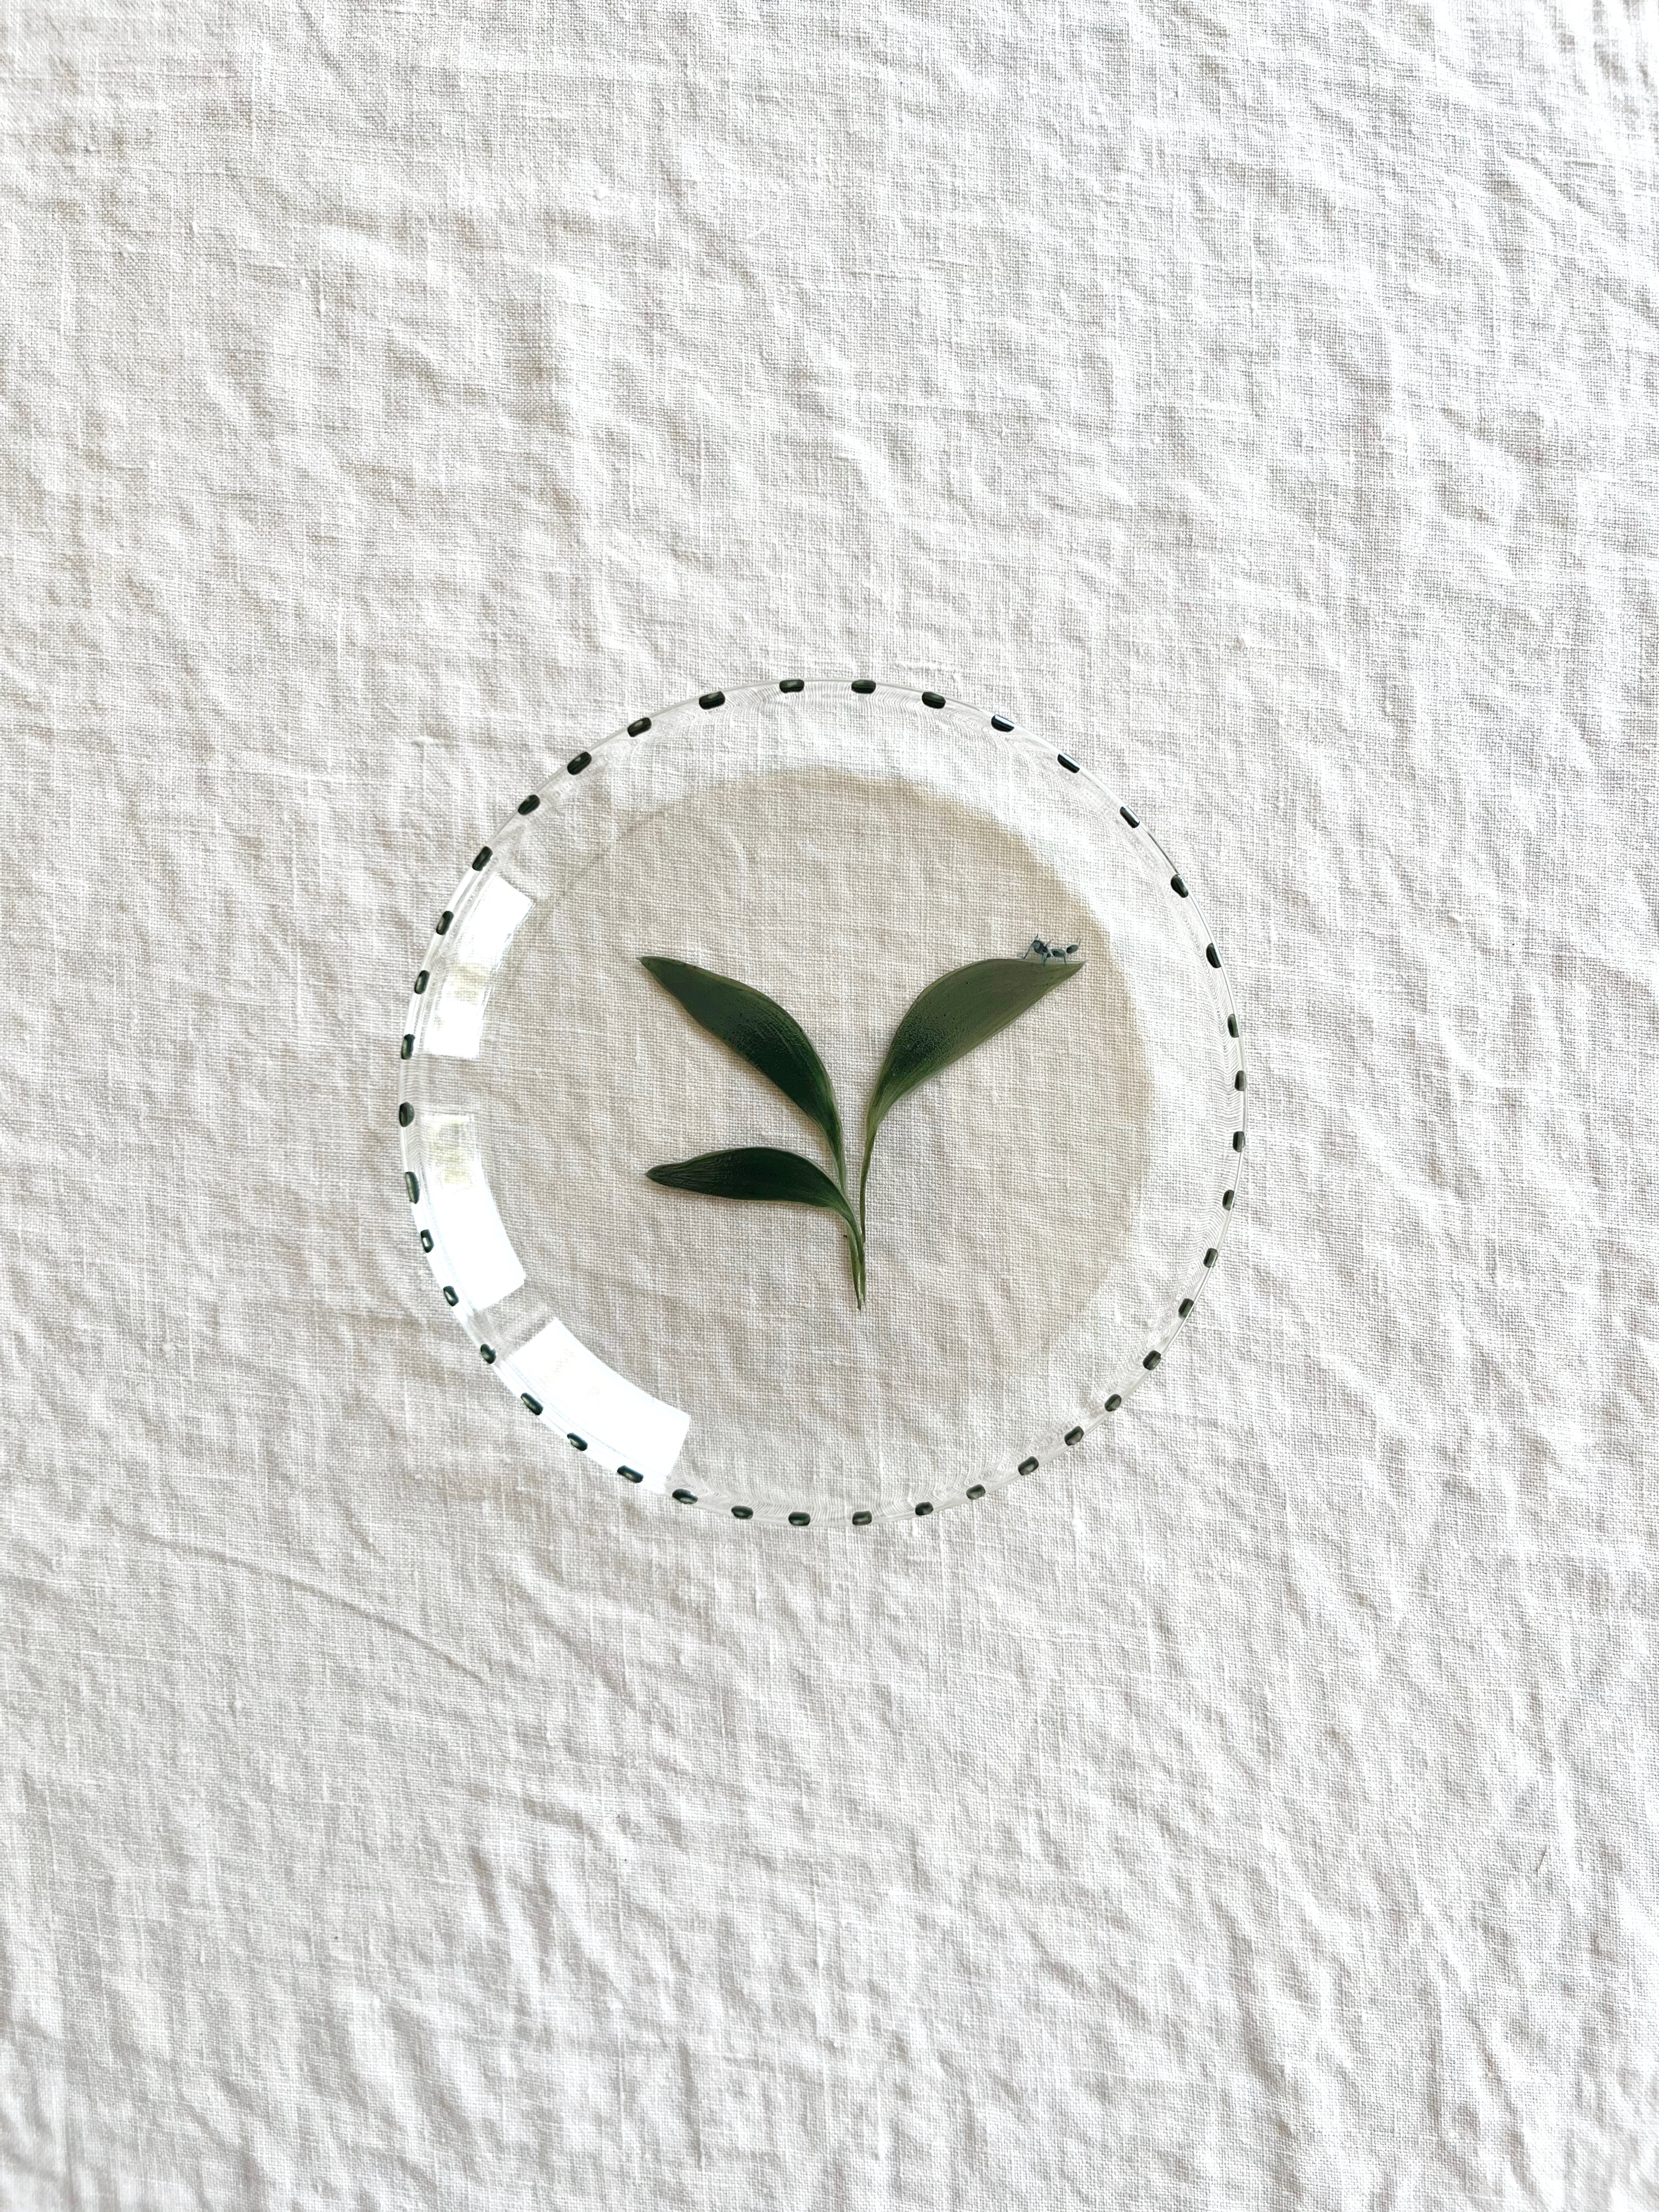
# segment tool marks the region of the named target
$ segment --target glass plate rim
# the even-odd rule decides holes
[[[483,1359],[539,1425],[549,1425],[544,1409],[476,1324],[475,1312],[446,1276],[450,1270],[426,1194],[428,1160],[410,1094],[411,1073],[423,1026],[469,912],[511,849],[514,836],[563,783],[583,775],[613,744],[647,736],[658,722],[695,708],[713,714],[735,700],[758,695],[808,698],[817,695],[887,696],[967,718],[1047,760],[1100,795],[1130,836],[1144,838],[1167,866],[1180,925],[1198,945],[1227,1033],[1237,1101],[1218,1214],[1167,1328],[1079,1424],[1039,1437],[1012,1467],[990,1468],[959,1492],[885,1502],[843,1512],[746,1505],[742,1500],[663,1486],[668,1499],[749,1528],[864,1528],[921,1520],[995,1496],[1037,1474],[1058,1452],[1066,1456],[1121,1411],[1156,1370],[1195,1311],[1226,1243],[1243,1182],[1248,1121],[1248,1076],[1237,1000],[1212,931],[1183,871],[1160,841],[1089,765],[1000,713],[927,689],[859,676],[757,677],[684,696],[617,726],[570,757],[521,799],[475,857],[435,925],[412,989],[399,1048],[398,1127],[404,1193],[422,1248],[444,1302]],[[616,1469],[627,1487],[653,1488],[625,1463]],[[586,1439],[565,1431],[567,1446],[591,1460]]]

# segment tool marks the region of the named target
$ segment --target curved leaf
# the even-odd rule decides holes
[[[643,956],[641,963],[699,1024],[757,1070],[816,1124],[830,1142],[839,1178],[844,1182],[846,1173],[842,1125],[834,1089],[819,1054],[800,1024],[777,1002],[752,987],[688,963],[664,957]]]
[[[660,1164],[647,1170],[648,1180],[667,1188],[735,1200],[799,1204],[831,1212],[839,1216],[848,1232],[858,1304],[862,1306],[864,1295],[863,1237],[860,1224],[841,1188],[812,1163],[799,1154],[773,1147],[746,1147],[704,1154],[683,1162]]]
[[[950,971],[923,991],[912,1003],[896,1031],[878,1077],[865,1120],[865,1152],[860,1187],[860,1220],[875,1135],[889,1113],[909,1092],[993,1037],[1080,970],[1079,962],[1005,958],[984,960]]]

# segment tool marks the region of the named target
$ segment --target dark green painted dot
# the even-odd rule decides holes
[[[1020,1463],[1018,1472],[1022,1475],[1028,1475],[1036,1471],[1039,1463],[1036,1458],[1029,1458]]]
[[[494,1364],[496,1357],[494,1348],[487,1345],[480,1345],[480,1356],[486,1364]]]
[[[1149,1352],[1143,1360],[1143,1366],[1149,1371],[1157,1368],[1160,1363],[1161,1356],[1159,1352],[1154,1351]]]
[[[414,984],[414,991],[416,995],[422,994],[425,992],[428,980],[428,972],[424,969],[418,973]]]
[[[1015,726],[1012,721],[1000,715],[994,714],[990,718],[992,727],[1004,733],[1012,732]]]
[[[744,1505],[736,1505],[731,1508],[732,1516],[744,1522],[753,1517],[752,1510]]]
[[[933,691],[926,691],[921,695],[922,703],[932,709],[942,709],[946,702],[944,696]]]
[[[1221,965],[1217,950],[1212,943],[1206,945],[1206,955],[1207,962],[1213,969],[1219,969]]]
[[[1234,1202],[1236,1194],[1233,1190],[1230,1189],[1224,1192],[1222,1199],[1222,1204],[1224,1210],[1231,1211]]]
[[[446,1301],[453,1307],[459,1304],[459,1297],[453,1285],[444,1285],[442,1294]]]
[[[726,694],[719,690],[713,690],[700,696],[698,702],[700,708],[708,710],[716,709],[725,703]]]
[[[1139,819],[1127,807],[1120,806],[1121,816],[1131,829],[1139,828]]]
[[[491,857],[491,848],[487,846],[482,847],[471,863],[472,870],[476,872],[481,871],[486,866]]]
[[[915,1513],[917,1517],[925,1517],[932,1514],[934,1509],[932,1503],[925,1501],[917,1504],[915,1508]]]
[[[1119,1409],[1123,1402],[1120,1394],[1113,1394],[1105,1402],[1104,1410],[1108,1413],[1113,1413]]]
[[[404,1179],[407,1194],[411,1205],[418,1202],[420,1194],[418,1179],[413,1172],[405,1171]]]
[[[436,925],[435,933],[441,936],[447,933],[453,919],[453,912],[446,909],[441,915]]]
[[[696,1494],[683,1489],[678,1489],[672,1493],[676,1501],[688,1504],[697,1502]]]
[[[1234,1086],[1236,1090],[1242,1091],[1246,1089],[1246,1073],[1242,1068],[1236,1074],[1234,1080]]]
[[[787,1518],[789,1525],[796,1527],[805,1527],[810,1524],[810,1514],[803,1510],[789,1513]]]
[[[1203,1263],[1206,1269],[1213,1267],[1218,1257],[1218,1248],[1211,1248],[1205,1253]]]
[[[1073,1446],[1082,1439],[1085,1432],[1082,1427],[1078,1426],[1066,1432],[1064,1441],[1069,1446]]]
[[[1193,1310],[1194,1302],[1190,1297],[1182,1300],[1178,1307],[1178,1316],[1184,1320]]]
[[[420,1232],[420,1241],[422,1249],[424,1253],[429,1254],[433,1249],[433,1239],[429,1231],[422,1229]]]
[[[1229,1014],[1227,1025],[1229,1036],[1236,1039],[1239,1036],[1239,1028],[1236,1015]]]
[[[861,696],[867,696],[873,693],[878,686],[873,679],[854,679],[851,684],[851,689],[854,693]]]
[[[1242,1129],[1234,1133],[1232,1139],[1232,1147],[1236,1152],[1242,1152],[1245,1146],[1245,1133]]]
[[[641,1473],[625,1465],[618,1468],[617,1472],[623,1479],[633,1484],[638,1485],[643,1483],[644,1478]]]
[[[522,816],[528,816],[534,813],[538,809],[540,803],[539,795],[532,793],[520,802],[517,811]]]
[[[779,689],[781,693],[793,695],[804,691],[805,686],[804,680],[799,678],[780,679]]]
[[[567,1440],[576,1450],[586,1452],[587,1449],[586,1440],[573,1432],[568,1432]]]
[[[1061,767],[1073,773],[1079,772],[1079,763],[1062,753],[1056,756]]]
[[[527,1393],[521,1393],[521,1401],[533,1415],[539,1417],[543,1411],[542,1403],[532,1395]]]
[[[400,1127],[409,1127],[414,1119],[414,1109],[410,1103],[404,1102],[399,1105],[398,1119]]]
[[[580,774],[591,763],[592,757],[591,752],[583,750],[567,763],[567,773],[574,776]]]
[[[1179,874],[1171,877],[1170,886],[1178,896],[1184,898],[1189,895],[1188,890]]]
[[[400,1048],[400,1058],[406,1060],[412,1055],[414,1039],[413,1034],[405,1034],[402,1040]]]
[[[851,1518],[853,1525],[861,1527],[870,1525],[873,1517],[872,1514],[866,1510],[853,1513]]]
[[[651,717],[644,716],[637,719],[627,726],[627,735],[636,736],[647,732],[652,726]]]
[[[965,1493],[968,1498],[975,1500],[986,1495],[985,1485],[975,1485],[969,1487]]]

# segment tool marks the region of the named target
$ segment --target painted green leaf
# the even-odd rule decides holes
[[[841,1188],[816,1165],[800,1155],[779,1148],[752,1146],[707,1153],[682,1162],[660,1164],[647,1170],[648,1180],[667,1188],[730,1199],[805,1205],[836,1213],[848,1231],[857,1300],[861,1307],[864,1295],[863,1237],[860,1226]]]
[[[752,1066],[814,1122],[830,1142],[839,1178],[844,1182],[846,1173],[842,1125],[833,1086],[820,1056],[799,1024],[780,1004],[756,988],[693,964],[667,957],[645,955],[641,963],[696,1022]]]
[[[896,1031],[878,1077],[865,1120],[865,1152],[860,1187],[860,1222],[875,1135],[889,1113],[909,1092],[993,1037],[1079,971],[1080,962],[1003,958],[979,961],[947,973],[925,989],[910,1006]]]

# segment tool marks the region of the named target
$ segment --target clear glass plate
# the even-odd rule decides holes
[[[974,1502],[1091,1443],[1167,1352],[1221,1249],[1243,1164],[1245,1078],[1236,1012],[1217,949],[1182,873],[1143,823],[1072,756],[984,711],[890,685],[783,679],[706,694],[633,722],[563,764],[483,849],[439,921],[406,1019],[399,1113],[406,1194],[443,1298],[556,1461],[747,1522],[861,1526]],[[775,1090],[695,1024],[639,963],[649,953],[694,962],[767,991],[803,1023],[835,1082],[855,1176],[865,1103],[887,1043],[909,1001],[945,971],[984,957],[1024,956],[1035,940],[1078,947],[1082,973],[896,1108],[883,1127],[869,1182],[867,1304],[855,1306],[842,1230],[830,1213],[696,1196],[647,1182],[650,1166],[728,1146],[779,1145],[830,1166],[823,1138]]]

